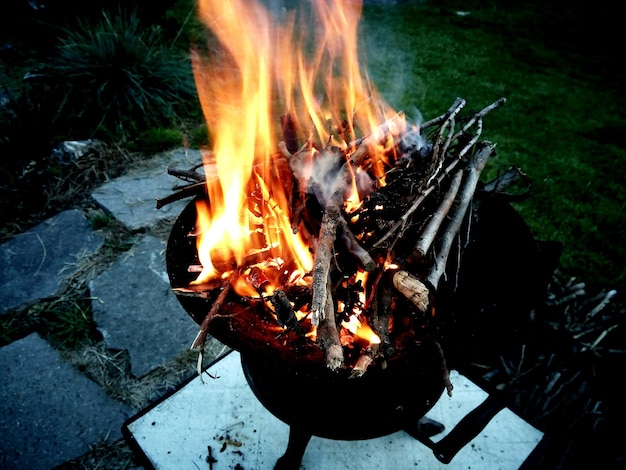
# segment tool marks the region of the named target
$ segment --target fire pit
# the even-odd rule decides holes
[[[290,437],[286,452],[276,468],[297,468],[311,435],[343,440],[366,439],[405,430],[433,449],[438,459],[448,463],[463,445],[470,441],[506,403],[497,395],[457,430],[436,446],[429,442],[427,433],[419,434],[419,420],[437,401],[445,388],[446,369],[439,343],[433,338],[390,358],[385,367],[371,366],[357,379],[349,368],[329,369],[319,346],[279,326],[275,318],[251,299],[243,299],[232,292],[219,303],[220,309],[211,323],[210,334],[241,352],[243,371],[253,392],[267,409],[290,426]],[[477,212],[476,233],[484,234],[467,248],[467,260],[458,276],[463,279],[484,279],[495,272],[512,284],[496,283],[493,289],[472,290],[471,299],[461,292],[441,301],[445,305],[436,311],[440,318],[453,319],[458,312],[462,313],[461,326],[439,324],[438,338],[453,344],[445,350],[449,357],[462,356],[469,343],[482,341],[479,332],[497,342],[496,332],[508,338],[502,326],[518,323],[521,312],[528,309],[528,302],[520,305],[520,298],[532,298],[529,285],[518,281],[535,275],[538,260],[534,242],[522,220],[510,206],[497,199],[485,203]],[[187,269],[198,261],[193,237],[188,236],[196,224],[195,202],[191,202],[179,217],[171,233],[166,256],[171,283],[174,289],[188,285],[194,274]],[[189,293],[183,288],[177,298],[200,326],[222,292]],[[500,239],[515,244],[517,256],[514,260],[506,258],[504,249],[492,241]],[[470,321],[478,325],[474,328],[464,328]],[[287,346],[288,337],[296,342]]]
[[[193,56],[196,81],[208,124],[214,132],[215,151],[205,153],[202,164],[189,169],[167,169],[188,183],[157,203],[157,207],[188,196],[194,197],[174,224],[166,254],[170,282],[182,305],[201,327],[192,347],[202,352],[208,334],[241,353],[245,375],[256,396],[269,410],[292,427],[289,446],[276,468],[297,468],[311,434],[338,439],[364,439],[406,429],[425,443],[429,437],[416,431],[418,421],[445,391],[452,394],[448,363],[472,346],[474,327],[487,325],[480,334],[513,322],[530,308],[537,255],[532,237],[516,212],[498,196],[510,178],[523,175],[514,168],[486,189],[478,180],[496,145],[480,139],[485,115],[506,103],[503,98],[464,117],[465,100],[458,98],[443,115],[422,124],[410,124],[402,113],[390,111],[357,72],[355,38],[359,7],[312,1],[317,17],[324,26],[315,72],[328,68],[324,81],[330,109],[323,111],[314,95],[311,72],[304,69],[303,56],[284,49],[271,56],[272,36],[284,47],[292,38],[293,17],[271,35],[257,24],[269,25],[269,16],[260,6],[247,4],[231,9],[207,0],[200,3],[200,14],[233,57],[218,56],[227,66],[215,68],[199,55]],[[300,74],[301,96],[292,96],[293,84],[281,88],[288,112],[280,118],[281,137],[275,141],[263,116],[271,116],[267,83],[273,70],[295,70]],[[445,462],[504,404],[490,402],[485,412],[434,451]],[[343,49],[349,77],[336,81],[337,54]],[[339,112],[333,82],[351,83],[340,92],[347,114]],[[337,405],[346,402],[368,413],[348,416]],[[511,248],[502,252],[499,247],[503,239]]]

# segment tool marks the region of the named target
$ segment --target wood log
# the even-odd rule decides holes
[[[358,261],[360,266],[367,272],[372,272],[376,268],[376,264],[369,252],[362,247],[357,239],[350,229],[346,221],[343,216],[340,216],[340,223],[342,230],[342,239],[346,248]]]
[[[486,142],[477,150],[466,168],[467,175],[459,194],[459,201],[450,221],[440,239],[436,252],[434,263],[429,272],[427,279],[436,290],[441,278],[446,269],[448,257],[454,240],[460,229],[470,203],[473,198],[482,171],[489,157],[493,152],[495,145]]]
[[[276,289],[270,299],[270,301],[274,307],[277,320],[280,326],[291,329],[298,333],[304,333],[303,329],[298,321],[294,310],[288,297],[284,290],[280,289]]]
[[[211,322],[216,315],[220,312],[226,299],[230,292],[236,276],[234,276],[225,281],[221,291],[211,308],[202,322],[200,326],[200,330],[192,344],[191,349],[195,349],[199,348],[203,351],[206,339],[208,335]]]
[[[393,283],[394,287],[416,306],[421,313],[425,313],[430,303],[429,295],[430,291],[426,285],[416,277],[405,271],[401,270],[393,274]]]
[[[378,353],[378,345],[371,345],[361,354],[355,363],[351,371],[349,378],[352,379],[362,377],[366,372],[368,368],[373,362]]]
[[[379,283],[374,300],[372,303],[370,319],[374,330],[378,335],[381,341],[379,347],[379,351],[387,358],[393,356],[395,352],[390,338],[389,323],[391,315],[392,301],[390,280],[388,274],[383,272],[383,277]]]
[[[344,355],[336,322],[334,301],[331,294],[331,286],[329,281],[327,281],[328,284],[325,289],[328,294],[325,298],[324,310],[324,314],[321,319],[317,331],[317,342],[324,354],[326,366],[333,371],[337,370],[344,364]]]
[[[311,303],[311,320],[313,325],[318,326],[323,319],[327,308],[327,299],[331,294],[327,287],[330,273],[330,266],[333,255],[334,245],[338,226],[341,218],[340,209],[340,205],[343,201],[343,191],[335,191],[328,202],[323,215],[318,240],[318,246],[315,254],[314,265],[312,273],[312,287],[313,295]]]
[[[416,252],[420,257],[424,257],[430,248],[444,220],[453,204],[461,184],[463,174],[462,170],[457,170],[452,179],[450,186],[443,199],[440,205],[432,215],[417,241],[415,248]]]

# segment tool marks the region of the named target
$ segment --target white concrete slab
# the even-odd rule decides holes
[[[220,378],[214,379],[205,374],[203,383],[198,376],[173,394],[146,411],[130,419],[125,425],[127,435],[133,438],[152,466],[157,470],[238,469],[272,469],[276,461],[285,452],[290,427],[275,417],[260,404],[248,386],[241,367],[239,353],[232,352],[211,366],[207,372]],[[509,410],[504,408],[476,438],[463,448],[448,465],[439,462],[428,448],[402,431],[379,438],[359,441],[337,441],[314,436],[309,442],[300,469],[313,470],[399,470],[412,468],[429,469],[517,469],[540,441],[544,434]],[[444,394],[427,416],[444,424],[447,430],[431,439],[438,442],[461,419],[488,396],[485,392],[466,378],[452,370],[451,378],[455,388],[452,398]],[[207,462],[210,447],[214,461],[210,467]]]

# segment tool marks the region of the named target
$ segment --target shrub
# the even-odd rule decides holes
[[[186,56],[164,45],[158,26],[144,26],[135,12],[127,13],[119,10],[114,14],[104,11],[99,21],[78,21],[76,26],[66,31],[55,54],[45,66],[44,74],[50,85],[61,91],[58,99],[72,138],[107,137],[124,138],[153,126],[166,125],[175,122],[182,106],[187,105],[195,92],[190,65]]]

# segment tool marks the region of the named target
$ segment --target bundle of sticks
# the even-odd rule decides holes
[[[380,344],[370,345],[352,365],[352,375],[361,376],[376,358],[393,355],[400,339],[391,337],[390,330],[395,330],[392,309],[396,296],[404,299],[411,311],[404,315],[428,320],[440,283],[446,272],[450,255],[468,214],[486,162],[495,152],[495,143],[480,141],[484,115],[506,103],[504,97],[466,117],[460,116],[466,101],[458,97],[445,113],[419,126],[408,128],[400,115],[384,122],[371,133],[342,148],[329,143],[315,148],[315,158],[331,161],[330,170],[317,178],[310,177],[310,168],[304,170],[314,144],[308,141],[301,145],[297,140],[296,124],[288,117],[283,117],[283,138],[273,159],[275,171],[291,195],[293,228],[304,222],[314,235],[314,264],[308,300],[308,320],[317,327],[317,346],[322,350],[327,368],[337,370],[347,365],[338,327],[337,304],[354,296],[346,292],[346,279],[353,278],[356,269],[369,272],[366,301],[358,308],[381,339]],[[205,174],[196,171],[199,166],[186,170],[168,168],[168,172],[188,183],[173,189],[175,193],[157,201],[157,208],[176,200],[195,195],[207,196],[204,191]],[[280,289],[269,299],[282,326],[297,330],[301,324],[294,320],[292,302],[286,290]],[[360,206],[351,212],[346,211],[347,190],[358,172],[369,174],[371,183]],[[221,292],[203,323],[192,347],[202,348],[210,329],[210,324],[230,291],[228,284]],[[374,175],[373,168],[384,166],[383,177]],[[348,285],[348,290],[363,289],[359,282]]]

